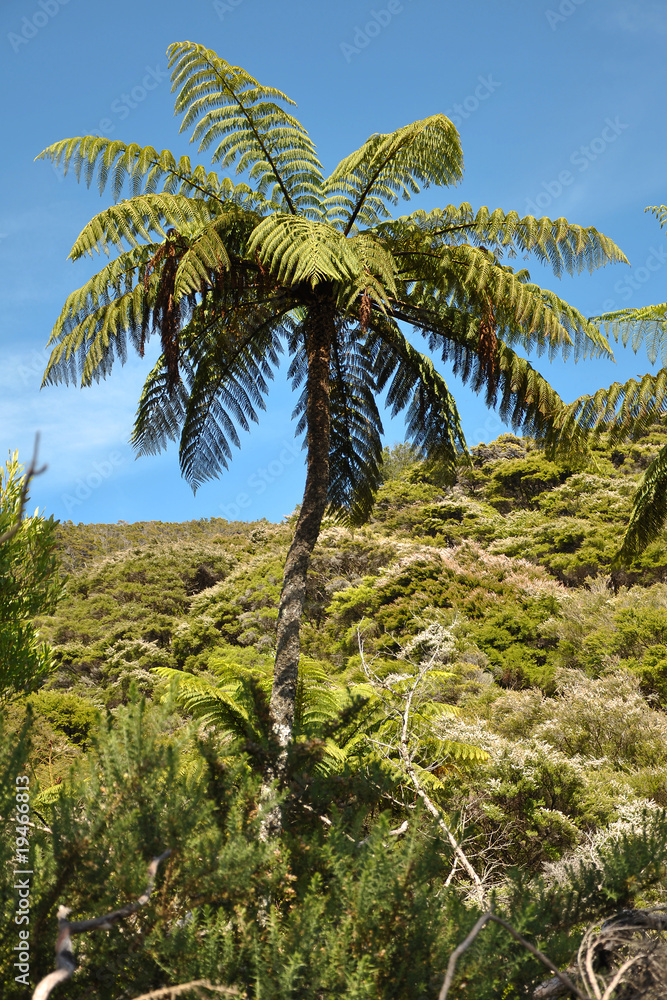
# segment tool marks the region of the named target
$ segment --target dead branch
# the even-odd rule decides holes
[[[58,910],[58,933],[56,943],[56,970],[43,978],[34,990],[32,1000],[47,1000],[54,988],[60,983],[70,978],[77,969],[72,949],[71,935],[99,929],[109,929],[112,924],[133,914],[148,902],[152,893],[156,874],[159,864],[171,854],[171,850],[167,850],[159,856],[153,859],[148,867],[148,882],[145,891],[136,901],[106,915],[87,920],[71,922],[67,919],[71,910],[61,905]]]
[[[536,948],[507,922],[488,909],[476,923],[469,934],[453,952],[450,956],[443,985],[439,994],[438,1000],[447,1000],[448,993],[454,976],[458,958],[469,948],[485,925],[491,921],[498,923],[554,974],[558,981],[579,1000],[591,1000],[578,989],[566,973],[561,971],[553,964],[549,958]]]
[[[425,791],[420,782],[412,762],[412,756],[409,751],[408,743],[410,711],[414,695],[428,668],[421,669],[407,696],[403,713],[401,734],[398,748],[399,754],[408,775],[418,795],[445,835],[454,851],[455,856],[461,865],[475,884],[480,902],[485,902],[485,894],[481,880],[443,817],[441,812]]]
[[[42,474],[46,471],[47,465],[37,468],[37,461],[39,441],[39,432],[35,436],[35,441],[33,455],[29,466],[24,476],[21,489],[19,506],[16,524],[6,531],[0,537],[0,545],[12,539],[18,532],[22,523],[24,510],[26,505],[31,481],[37,476]]]
[[[567,970],[573,976],[579,976],[586,990],[589,1000],[609,1000],[622,983],[625,988],[623,995],[628,1000],[656,1000],[664,995],[664,986],[667,976],[667,945],[661,936],[667,929],[667,912],[663,909],[647,910],[623,910],[599,926],[591,926],[583,936],[578,952],[576,966]],[[533,1000],[556,1000],[567,992],[558,978],[539,983],[533,992]]]
[[[486,904],[486,896],[482,882],[452,831],[445,821],[441,812],[425,791],[416,773],[409,748],[409,723],[413,699],[418,688],[433,663],[433,658],[420,668],[408,693],[404,709],[400,715],[401,725],[401,734],[398,746],[399,755],[408,776],[418,795],[445,835],[454,851],[455,857],[472,880],[477,889],[476,894],[481,904]],[[358,632],[358,643],[363,670],[370,683],[381,695],[388,711],[397,714],[384,695],[393,694],[385,682],[376,676],[365,660],[362,637]]]
[[[188,991],[193,991],[199,996],[205,996],[204,991],[213,992],[230,996],[239,996],[239,991],[233,987],[226,987],[212,984],[207,980],[198,980],[187,983],[158,989],[141,995],[133,1000],[170,1000]]]

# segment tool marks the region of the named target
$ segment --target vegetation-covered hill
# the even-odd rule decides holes
[[[548,461],[530,442],[508,435],[473,450],[473,466],[460,466],[454,485],[440,482],[440,470],[415,461],[405,445],[385,455],[385,474],[369,524],[355,530],[329,522],[315,551],[309,582],[304,647],[308,655],[321,661],[333,676],[353,677],[358,657],[357,630],[361,627],[369,651],[394,654],[432,622],[451,625],[474,647],[496,685],[518,689],[535,683],[551,693],[556,669],[569,664],[593,669],[592,653],[572,664],[572,639],[564,633],[569,611],[577,602],[603,604],[610,622],[620,615],[610,609],[659,602],[660,584],[667,576],[667,544],[659,539],[629,569],[611,567],[638,477],[665,439],[658,428],[625,451],[597,452],[583,469]],[[168,666],[203,669],[216,649],[241,647],[263,653],[271,648],[282,568],[291,530],[289,524],[228,522],[212,519],[182,524],[145,523],[109,525],[60,524],[59,535],[62,563],[69,574],[67,595],[55,615],[41,620],[41,632],[53,647],[59,668],[55,687],[89,693],[111,705],[121,699],[132,677],[147,691],[154,682],[151,667]],[[661,642],[661,629],[644,624],[636,637],[611,634],[605,662],[645,663],[644,649]]]
[[[332,685],[363,683],[358,639],[380,673],[395,673],[399,657],[419,657],[435,648],[450,672],[437,698],[464,709],[452,730],[474,729],[473,742],[519,753],[523,740],[539,740],[541,752],[557,754],[559,768],[572,758],[580,780],[602,787],[613,772],[615,795],[605,793],[603,806],[563,804],[556,795],[547,807],[567,817],[568,836],[554,846],[544,839],[541,824],[534,831],[541,859],[577,842],[584,830],[616,815],[612,802],[619,788],[667,804],[667,743],[662,751],[663,707],[667,706],[667,552],[665,541],[657,541],[629,570],[610,570],[638,477],[665,439],[659,428],[626,451],[598,452],[585,469],[550,462],[528,441],[508,435],[474,450],[472,467],[461,466],[455,484],[440,483],[440,469],[415,461],[406,445],[385,454],[385,475],[370,523],[354,530],[330,522],[323,532],[312,562],[303,639],[304,660],[323,669]],[[57,668],[53,681],[33,700],[50,740],[50,776],[63,774],[91,722],[90,705],[112,708],[125,700],[132,683],[149,696],[161,682],[153,668],[170,667],[215,676],[223,662],[268,671],[282,570],[291,525],[210,520],[179,524],[60,525],[58,539],[68,572],[67,595],[54,615],[40,621],[41,634],[53,647]],[[627,710],[611,711],[619,691],[638,714],[635,735],[612,731]],[[607,735],[590,732],[587,705],[610,716]],[[563,734],[562,712],[577,717],[577,736]],[[483,768],[492,786],[500,763]],[[590,769],[581,762],[590,756],[607,761]],[[632,746],[622,751],[615,743],[629,739]],[[481,782],[477,771],[469,788]]]
[[[385,452],[383,479],[369,523],[353,529],[331,521],[325,525],[312,561],[301,648],[306,688],[302,718],[327,695],[345,717],[354,720],[356,698],[368,696],[370,679],[387,708],[424,668],[424,685],[414,719],[421,780],[454,829],[486,890],[499,894],[515,921],[526,907],[511,902],[513,879],[535,880],[534,899],[546,900],[549,892],[580,892],[584,862],[603,867],[604,851],[619,849],[632,868],[650,840],[657,870],[639,879],[635,896],[601,881],[567,926],[580,929],[606,906],[663,900],[658,849],[645,824],[660,824],[660,808],[667,806],[667,545],[659,539],[630,568],[612,566],[638,478],[666,438],[660,426],[625,450],[598,451],[584,468],[548,461],[530,441],[507,435],[474,449],[472,465],[459,466],[455,482],[445,481],[441,468],[416,461],[407,445]],[[122,719],[137,690],[156,703],[168,692],[163,673],[154,668],[179,668],[198,683],[211,683],[228,694],[230,678],[243,679],[235,694],[248,736],[243,754],[258,754],[255,735],[270,674],[282,568],[292,529],[290,523],[229,523],[219,519],[177,524],[62,525],[57,529],[67,594],[54,614],[39,620],[41,635],[54,649],[55,672],[48,684],[29,700],[34,708],[30,769],[44,803],[71,781],[70,767],[87,767],[98,745],[97,718]],[[366,819],[366,839],[375,828],[381,802],[389,803],[396,824],[415,807],[414,793],[400,776],[396,730],[368,728],[363,754],[352,729],[334,749],[325,726],[300,744],[299,754],[314,754],[320,763],[304,770],[295,787],[313,797],[296,825],[303,835],[319,811],[340,815],[366,799],[355,782],[382,767],[397,784],[370,804]],[[534,966],[503,981],[510,992],[461,992],[460,997],[523,997],[528,982],[536,982]],[[174,741],[196,702],[183,702],[165,724]],[[548,930],[550,952],[569,962],[565,930]],[[460,939],[467,917],[460,915],[439,944],[446,951]],[[180,774],[191,774],[193,745],[190,734],[181,749]],[[25,698],[9,707],[9,726],[14,733],[25,714]],[[393,996],[388,986],[350,996]],[[112,772],[119,791],[132,770]],[[414,996],[437,996],[438,980]],[[224,975],[244,978],[233,961]],[[538,903],[526,920],[538,921]],[[331,783],[318,792],[323,772]]]

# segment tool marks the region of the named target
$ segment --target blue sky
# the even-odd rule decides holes
[[[391,130],[435,112],[446,112],[459,127],[467,172],[458,188],[430,190],[398,210],[461,202],[542,214],[596,227],[619,243],[632,263],[561,281],[529,262],[532,277],[563,295],[586,314],[667,300],[667,245],[664,233],[643,208],[667,201],[665,103],[667,5],[661,0],[377,0],[376,4],[346,0],[198,0],[168,4],[154,0],[5,0],[0,11],[0,81],[5,98],[2,203],[0,207],[0,460],[13,448],[28,460],[35,431],[41,432],[41,456],[49,470],[33,484],[32,504],[61,519],[86,522],[151,520],[174,521],[214,516],[278,520],[299,502],[304,480],[303,458],[293,442],[292,395],[279,372],[265,414],[244,438],[227,473],[193,493],[179,475],[176,450],[136,460],[128,442],[140,389],[156,350],[114,369],[106,381],[85,390],[63,385],[39,390],[49,333],[67,294],[93,273],[89,264],[67,261],[70,246],[89,218],[107,205],[107,199],[33,157],[60,138],[96,132],[197,157],[175,120],[164,51],[172,41],[201,41],[264,82],[286,91],[297,103],[297,115],[311,133],[327,171],[374,132]],[[540,368],[566,399],[650,369],[644,356],[620,349],[615,361],[542,362]],[[492,439],[504,430],[498,418],[444,370],[456,395],[469,443]],[[387,443],[403,440],[402,422],[386,421]]]

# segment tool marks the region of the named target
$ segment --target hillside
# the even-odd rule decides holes
[[[509,435],[473,450],[473,467],[460,467],[455,484],[441,484],[438,470],[416,463],[403,445],[387,456],[385,477],[369,524],[357,529],[326,523],[311,566],[305,650],[343,676],[354,666],[357,627],[362,622],[374,649],[395,652],[433,616],[456,618],[489,664],[495,681],[518,688],[534,682],[548,687],[564,655],[563,640],[541,629],[548,618],[563,619],[563,610],[588,579],[606,579],[626,521],[635,484],[665,435],[659,429],[624,452],[598,451],[585,469],[549,462],[530,443]],[[61,524],[59,531],[62,565],[68,574],[67,595],[55,616],[41,620],[41,630],[56,652],[59,688],[94,689],[97,695],[112,700],[131,675],[150,687],[152,666],[204,667],[212,650],[221,645],[269,651],[283,562],[290,536],[290,524],[249,523],[212,519],[178,524],[150,522],[110,525]],[[667,543],[659,540],[632,567],[611,574],[612,591],[638,583],[638,595],[667,578]]]
[[[317,813],[330,813],[346,832],[320,848],[326,853],[387,836],[388,823],[413,822],[416,800],[397,756],[397,734],[372,712],[396,719],[408,681],[424,678],[409,737],[422,780],[458,835],[483,885],[497,894],[514,921],[545,922],[539,907],[573,907],[567,926],[573,934],[611,906],[664,902],[662,809],[667,801],[667,542],[658,539],[631,567],[610,572],[638,478],[666,437],[658,427],[624,451],[598,449],[584,468],[548,461],[531,442],[508,435],[474,449],[472,465],[460,465],[454,482],[446,482],[440,468],[417,461],[405,445],[385,453],[385,474],[369,524],[356,528],[327,521],[312,560],[302,646],[304,717],[316,720],[297,745],[298,766],[290,786],[296,806],[292,862],[300,900],[308,900],[309,867],[299,868],[305,836],[322,839]],[[134,843],[147,822],[132,796],[140,795],[152,817],[166,781],[183,781],[183,817],[192,806],[198,752],[211,768],[207,786],[215,816],[224,796],[241,796],[249,815],[233,829],[251,831],[258,792],[243,791],[250,775],[263,764],[258,739],[270,676],[277,603],[291,525],[214,519],[180,524],[59,525],[59,548],[67,579],[65,597],[54,615],[40,619],[40,632],[52,646],[56,670],[47,686],[29,698],[33,715],[29,768],[58,839],[66,808],[92,795],[109,831],[119,822],[123,844]],[[196,701],[160,705],[170,687],[156,668],[182,669],[218,707],[217,763],[211,764],[217,724],[188,724]],[[86,884],[64,847],[42,907],[50,913],[60,880],[74,880],[85,905]],[[458,915],[437,947],[452,949],[468,919],[455,894],[445,902]],[[656,871],[637,880],[636,901],[623,865],[636,866],[643,850]],[[132,744],[138,692],[148,697],[147,734]],[[423,911],[432,873],[419,878],[406,928]],[[570,938],[548,925],[549,950],[567,963]],[[517,959],[516,990],[496,995],[517,998],[538,973]],[[25,698],[9,707],[9,728],[14,734],[25,717]],[[230,742],[228,705],[247,735],[239,745]],[[422,848],[442,853],[422,822],[414,834]],[[241,877],[238,903],[225,928],[245,914],[247,885]],[[285,919],[309,920],[306,902],[284,909]],[[247,975],[233,964],[214,974],[235,983]],[[502,983],[483,954],[476,974]],[[89,765],[110,776],[75,784]],[[611,889],[607,880],[609,851],[620,852]],[[168,745],[179,746],[179,769],[167,763]],[[493,995],[481,984],[462,994],[477,999]],[[76,852],[86,851],[92,842],[84,824]],[[424,916],[423,934],[434,932],[440,918]],[[364,812],[364,838],[353,822],[354,808]],[[161,931],[156,949],[169,949],[170,931]],[[227,868],[214,903],[227,898]],[[243,934],[224,954],[243,954]],[[247,770],[234,771],[232,745]],[[352,961],[356,950],[347,942],[342,953]],[[99,717],[109,728],[96,736]],[[194,941],[183,954],[199,953]]]
[[[624,451],[598,451],[585,469],[549,462],[530,442],[508,435],[473,450],[473,467],[461,466],[454,484],[442,484],[439,471],[414,461],[405,445],[386,455],[385,476],[370,523],[358,529],[327,523],[312,560],[302,651],[336,682],[360,681],[358,633],[363,636],[365,650],[390,670],[402,649],[413,648],[416,636],[444,628],[456,650],[447,658],[455,669],[448,698],[476,705],[483,690],[486,705],[517,697],[512,692],[534,690],[541,697],[555,695],[563,670],[580,670],[581,682],[605,684],[610,671],[623,670],[628,683],[638,683],[652,710],[667,702],[667,625],[662,622],[667,600],[667,543],[658,540],[632,567],[609,576],[610,563],[627,519],[632,494],[639,476],[665,437],[659,428]],[[54,616],[41,619],[40,632],[53,648],[58,669],[49,690],[85,697],[98,706],[114,707],[126,698],[131,682],[149,695],[158,683],[154,667],[175,667],[200,673],[216,662],[269,663],[283,562],[290,537],[290,524],[248,523],[212,519],[182,524],[144,523],[108,525],[61,524],[59,531],[62,563],[68,572],[67,595]]]

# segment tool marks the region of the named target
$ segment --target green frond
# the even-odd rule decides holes
[[[296,735],[316,733],[321,725],[337,718],[344,702],[344,692],[340,687],[334,686],[321,664],[305,656],[301,656],[299,662],[299,670],[295,709]]]
[[[267,195],[283,211],[320,214],[322,171],[312,141],[298,121],[280,105],[295,103],[279,90],[263,86],[243,69],[229,64],[210,49],[187,41],[169,46],[169,65],[172,70],[172,90],[178,91],[175,108],[183,117],[181,132],[193,127],[192,142],[199,142],[199,151],[211,150],[212,161],[226,167],[236,164],[237,172],[248,171],[260,195]]]
[[[221,182],[215,172],[208,173],[200,166],[192,167],[189,157],[183,156],[177,161],[168,149],[159,152],[152,146],[142,147],[135,143],[127,144],[117,140],[90,135],[62,140],[46,148],[35,158],[48,160],[57,166],[61,164],[65,177],[71,168],[79,182],[83,178],[89,188],[95,177],[101,195],[110,183],[115,202],[119,199],[123,188],[128,185],[132,196],[156,192],[159,184],[166,193],[226,200],[237,199],[252,194],[251,189],[244,185],[235,190],[229,181]]]
[[[184,196],[161,193],[142,195],[117,203],[96,216],[83,228],[69,255],[74,261],[86,254],[103,251],[108,255],[111,246],[124,251],[124,241],[132,247],[140,245],[139,237],[147,242],[152,242],[152,234],[157,233],[162,239],[167,237],[167,229],[172,228],[186,233],[194,227],[199,227],[211,221],[214,216],[206,202]]]
[[[374,315],[372,331],[368,338],[368,350],[374,361],[376,384],[380,392],[388,386],[386,402],[393,416],[406,410],[406,428],[408,437],[425,456],[439,459],[452,466],[461,453],[468,453],[455,401],[444,380],[427,357],[413,347],[393,321]]]
[[[649,361],[652,365],[660,358],[662,365],[667,367],[667,303],[656,305],[620,310],[592,318],[592,322],[601,325],[607,334],[622,342],[626,346],[630,344],[635,354],[644,341]]]
[[[174,297],[178,300],[195,292],[199,292],[205,287],[211,284],[213,273],[231,269],[230,257],[218,231],[220,225],[218,220],[214,220],[191,237],[190,245],[181,258],[174,280]]]
[[[130,440],[138,455],[157,454],[166,449],[169,442],[178,440],[185,414],[188,400],[188,392],[185,384],[181,379],[175,386],[171,385],[165,358],[162,354],[146,379],[140,396],[132,434]]]
[[[327,217],[342,227],[347,235],[355,225],[370,227],[388,217],[387,204],[398,204],[399,197],[408,198],[420,191],[420,186],[456,184],[463,176],[463,160],[458,132],[450,120],[441,113],[410,124],[392,133],[372,135],[362,147],[341,161],[324,184]]]
[[[165,667],[155,668],[156,675],[176,685],[177,702],[190,714],[218,728],[221,732],[241,740],[253,740],[260,743],[266,742],[267,735],[257,692],[263,692],[267,697],[271,686],[271,669],[258,666],[251,669],[229,663],[218,668],[219,679],[214,683],[183,671]],[[344,690],[332,684],[321,665],[307,657],[300,659],[295,714],[295,737],[318,735],[323,724],[331,722],[337,718],[345,699]]]
[[[230,322],[210,331],[210,338],[204,342],[194,339],[183,362],[187,384],[187,400],[183,416],[179,453],[182,474],[194,489],[226,468],[231,457],[231,446],[240,447],[239,430],[249,431],[250,422],[258,422],[257,410],[265,409],[264,398],[268,392],[268,384],[278,363],[281,346],[275,330],[279,316],[251,305],[244,309],[240,304]],[[142,427],[136,426],[133,440],[143,452],[143,440],[150,440],[150,422],[145,422]]]
[[[540,354],[546,350],[552,359],[559,353],[566,358],[573,350],[575,360],[589,356],[612,355],[608,342],[596,325],[554,293],[529,282],[526,271],[515,272],[509,267],[498,263],[487,249],[461,245],[441,249],[435,255],[420,245],[408,252],[403,250],[407,261],[401,275],[406,288],[398,303],[423,310],[422,321],[431,312],[434,320],[433,328],[437,328],[438,311],[454,310],[480,316],[491,310],[498,335],[508,344],[520,344],[527,350],[533,350]],[[400,265],[402,254],[401,249],[392,247],[392,252]]]
[[[437,325],[434,316],[422,317],[424,325],[417,323],[415,314],[411,314],[411,321],[425,334],[430,351],[439,353],[445,363],[452,364],[453,372],[476,393],[483,392],[486,405],[496,410],[502,418],[516,430],[535,438],[546,439],[558,436],[557,421],[562,417],[565,404],[546,379],[528,361],[517,354],[508,344],[498,338],[490,358],[484,359],[479,352],[479,320],[475,316],[455,310],[439,310]]]
[[[185,345],[180,361],[184,378],[175,388],[171,385],[164,357],[160,359],[144,384],[131,440],[138,454],[154,454],[164,449],[169,441],[180,438],[180,461],[183,474],[195,490],[204,481],[228,467],[232,446],[241,447],[237,429],[249,430],[249,421],[257,422],[257,408],[264,409],[264,396],[278,360],[279,344],[272,335],[269,323],[263,337],[254,329],[240,337],[233,326],[213,331],[210,342],[205,340],[206,326],[195,320],[182,333]]]
[[[129,250],[109,263],[81,287],[69,295],[51,333],[48,343],[53,348],[44,377],[43,384],[80,381],[83,385],[108,373],[117,356],[124,362],[127,355],[127,335],[138,348],[145,312],[145,298],[143,284],[137,280],[151,257],[159,249],[156,243]]]
[[[365,344],[365,337],[356,329],[344,323],[332,347],[330,376],[330,475],[328,495],[331,513],[343,520],[361,523],[366,519],[372,508],[376,491],[381,479],[380,470],[383,428],[376,402],[376,386],[373,360]],[[306,372],[305,351],[297,352],[288,372],[295,389],[305,382]],[[299,435],[306,433],[306,417],[307,390],[305,385],[292,415],[299,418],[295,433]]]
[[[633,378],[624,383],[615,383],[594,393],[582,396],[564,408],[555,423],[555,430],[563,440],[573,443],[591,436],[595,439],[604,433],[612,446],[625,439],[639,436],[644,433],[657,417],[667,409],[667,369],[661,369],[657,375],[646,374],[639,380]]]
[[[661,228],[664,228],[667,223],[667,206],[663,205],[657,206],[648,206],[645,211],[655,216],[660,224]]]
[[[187,712],[218,728],[221,732],[229,734],[238,739],[251,739],[262,741],[264,736],[253,715],[252,700],[245,686],[247,682],[241,681],[231,689],[213,685],[204,679],[176,669],[163,667],[155,669],[156,674],[164,679],[176,683],[178,701]]]
[[[633,506],[630,520],[624,536],[621,548],[617,556],[617,560],[624,563],[629,562],[638,555],[660,534],[667,520],[667,446],[664,446],[647,469],[633,500]]]
[[[264,219],[254,230],[248,244],[249,253],[258,253],[262,262],[282,284],[294,286],[304,282],[314,288],[323,281],[348,284],[358,278],[362,272],[362,265],[350,242],[339,231],[327,223],[290,215],[280,214]]]
[[[564,407],[562,399],[545,378],[526,360],[517,355],[509,346],[500,341],[497,354],[498,374],[494,403],[501,418],[509,423],[513,428],[538,439],[547,438]]]
[[[418,243],[425,239],[431,252],[453,245],[467,245],[489,249],[498,260],[531,254],[544,265],[550,267],[556,275],[574,274],[616,262],[627,263],[627,259],[615,243],[592,227],[583,227],[570,223],[563,217],[553,220],[547,217],[520,216],[514,211],[506,213],[500,209],[490,210],[484,206],[475,213],[468,202],[458,206],[450,205],[427,212],[420,210],[379,227],[379,232],[390,232],[393,238],[412,236]]]

